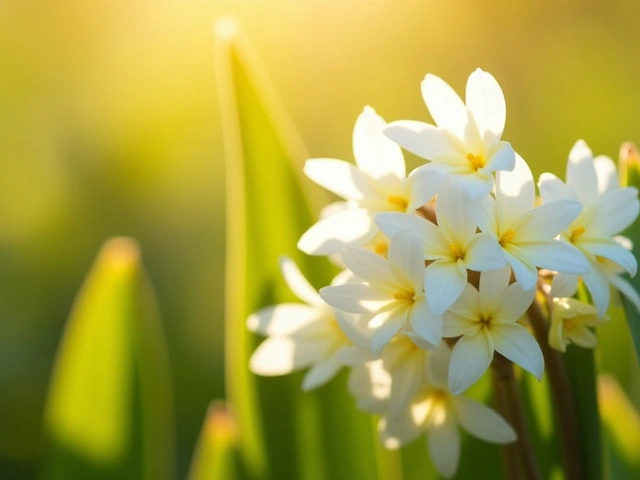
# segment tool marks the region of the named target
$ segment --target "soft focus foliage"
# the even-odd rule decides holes
[[[169,348],[177,422],[177,468],[179,479],[186,475],[209,400],[224,397],[223,332],[224,195],[221,128],[215,96],[212,23],[222,14],[235,13],[259,51],[313,157],[351,158],[351,130],[363,106],[371,103],[385,119],[412,118],[429,121],[416,86],[426,71],[437,72],[461,92],[467,74],[480,66],[497,76],[510,101],[506,133],[537,174],[546,170],[562,176],[568,150],[578,137],[585,138],[594,151],[614,156],[623,140],[640,140],[636,119],[640,104],[637,20],[640,6],[632,2],[475,2],[470,0],[413,2],[351,1],[302,2],[293,0],[226,2],[179,1],[39,2],[8,0],[0,5],[0,280],[0,477],[31,478],[43,453],[40,442],[46,393],[55,355],[74,298],[99,245],[109,236],[127,234],[139,239],[146,267],[156,288]],[[616,375],[631,404],[640,407],[640,377],[627,328],[614,304],[610,324],[601,327],[596,361],[602,370]],[[409,463],[411,472],[421,471],[422,444]],[[550,416],[536,423],[544,439]],[[327,199],[318,187],[310,191],[312,200]]]

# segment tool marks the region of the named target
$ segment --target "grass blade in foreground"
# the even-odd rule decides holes
[[[46,466],[43,472],[45,478],[89,478],[93,479],[114,478],[171,479],[174,473],[173,416],[166,351],[152,292],[142,268],[139,249],[134,240],[127,238],[114,238],[104,245],[77,298],[60,345],[51,383],[45,419],[45,430],[49,448]]]
[[[312,223],[313,216],[304,195],[301,179],[302,164],[293,165],[307,158],[307,154],[278,100],[263,68],[248,42],[232,19],[222,19],[216,26],[217,42],[216,71],[225,146],[227,203],[226,304],[226,378],[228,399],[237,415],[239,449],[248,478],[290,478],[311,479],[334,478],[374,478],[375,472],[374,447],[369,418],[355,409],[355,403],[346,393],[344,374],[313,393],[302,394],[300,374],[277,378],[257,378],[248,371],[249,358],[258,339],[247,331],[245,323],[249,314],[269,304],[294,300],[281,278],[277,261],[283,253],[294,259],[316,287],[328,284],[332,274],[325,259],[304,257],[296,248],[298,238]]]

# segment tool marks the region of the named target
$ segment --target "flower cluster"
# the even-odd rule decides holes
[[[361,409],[380,415],[380,438],[387,448],[397,448],[424,433],[435,468],[446,478],[456,474],[461,443],[458,427],[487,442],[504,443],[516,441],[516,432],[497,412],[462,395],[488,371],[497,354],[540,379],[545,369],[539,340],[564,353],[569,343],[593,348],[597,340],[591,329],[605,322],[612,285],[640,309],[640,297],[622,275],[635,275],[638,266],[628,239],[618,236],[637,218],[640,206],[635,188],[620,186],[615,164],[605,156],[594,157],[584,141],[578,141],[569,154],[565,181],[545,172],[538,181],[539,199],[530,167],[502,137],[506,118],[505,98],[493,75],[478,69],[469,76],[465,103],[441,78],[428,74],[422,83],[422,96],[436,125],[406,120],[387,123],[368,106],[356,120],[353,136],[355,164],[335,159],[308,159],[304,171],[310,179],[344,199],[325,208],[319,221],[303,234],[297,246],[308,255],[327,255],[346,269],[330,285],[315,291],[289,259],[280,264],[287,283],[303,304],[283,304],[265,308],[247,319],[250,330],[268,336],[251,357],[251,371],[263,375],[280,375],[311,366],[304,379],[303,390],[313,389],[330,380],[343,367],[351,368],[349,387]],[[540,302],[548,317],[548,338],[533,337],[526,314],[533,302]],[[401,147],[429,161],[407,175]],[[574,298],[580,281],[586,286],[594,305]]]

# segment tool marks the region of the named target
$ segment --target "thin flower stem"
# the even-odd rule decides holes
[[[516,479],[521,478],[521,475],[518,450],[518,446],[514,443],[503,445],[502,451],[504,474],[504,479]],[[504,390],[501,386],[496,373],[494,372],[492,376],[494,392],[494,398],[496,410],[502,413],[506,418],[509,405]]]
[[[496,354],[492,363],[494,379],[499,407],[503,409],[502,413],[515,429],[518,437],[517,441],[513,445],[513,450],[505,450],[505,472],[506,478],[523,478],[527,480],[541,480],[542,477],[537,464],[533,447],[527,429],[522,401],[513,370],[513,363],[501,355]],[[510,457],[519,458],[523,475],[519,475],[518,466]]]
[[[549,322],[539,302],[535,300],[529,308],[527,314],[543,353],[547,372],[549,377],[556,414],[560,427],[560,432],[565,470],[566,480],[578,480],[582,478],[579,441],[578,437],[579,427],[575,413],[575,408],[572,389],[570,385],[565,363],[560,353],[549,346],[548,341]]]

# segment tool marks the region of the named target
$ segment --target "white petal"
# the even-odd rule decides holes
[[[403,148],[412,153],[422,158],[430,160],[436,159],[445,162],[449,159],[453,162],[462,155],[465,155],[456,139],[445,131],[434,126],[421,122],[406,120],[391,122],[384,130],[384,134]]]
[[[341,197],[346,199],[358,201],[376,195],[376,191],[374,190],[368,177],[351,163],[341,160],[322,158],[307,160],[304,167],[304,173],[314,182]]]
[[[502,268],[484,272],[480,275],[479,286],[479,294],[480,310],[484,312],[493,312],[497,310],[503,301],[502,297],[509,284],[511,276],[511,269],[507,266]]]
[[[449,367],[449,386],[453,395],[458,395],[466,390],[478,380],[487,370],[493,358],[494,349],[492,344],[486,333],[481,330],[477,335],[471,336],[462,336],[454,346]]]
[[[550,293],[552,297],[560,298],[565,297],[571,297],[576,294],[578,283],[578,276],[573,274],[559,273],[554,277],[552,283],[552,287]]]
[[[533,180],[533,176],[526,162],[518,154],[516,156],[515,168],[509,172],[497,172],[496,177],[496,199],[501,215],[502,225],[508,228],[515,220],[526,212],[532,209],[535,201],[535,190]]]
[[[534,242],[550,240],[569,227],[569,226],[578,216],[583,208],[581,203],[571,200],[557,200],[546,203],[535,208],[521,217],[513,227],[516,232],[518,242]]]
[[[514,430],[504,418],[492,409],[484,405],[470,399],[461,396],[455,398],[454,402],[460,425],[467,431],[474,436],[486,442],[501,444],[505,444],[513,442],[517,440],[517,435]]]
[[[349,392],[356,398],[358,409],[371,413],[386,413],[388,410],[388,398],[390,394],[391,384],[391,377],[387,371],[383,368],[381,360],[377,360],[368,363],[364,365],[353,368],[349,374],[348,383]]]
[[[381,419],[378,424],[378,429],[380,434],[380,438],[385,448],[394,450],[405,444],[409,443],[416,439],[422,432],[421,428],[416,423],[408,412],[395,416],[386,416]]]
[[[476,271],[483,271],[492,270],[503,267],[506,263],[505,256],[503,250],[498,243],[495,237],[486,233],[480,233],[474,235],[471,241],[467,246],[464,262],[468,269]]]
[[[408,210],[414,210],[428,203],[439,191],[445,177],[442,173],[431,169],[426,169],[418,168],[412,172],[408,178],[410,194]]]
[[[348,209],[321,220],[308,229],[299,240],[297,247],[302,251],[311,255],[326,255],[338,252],[348,245],[362,245],[372,240],[377,232],[371,212],[365,209],[355,208]]]
[[[438,347],[434,350],[432,354],[428,356],[426,362],[427,368],[425,373],[428,382],[438,388],[448,390],[448,372],[451,354],[451,349],[446,341],[442,341]]]
[[[477,69],[469,76],[466,87],[466,105],[473,115],[478,126],[479,130],[485,141],[490,140],[496,140],[500,138],[503,132],[506,119],[506,105],[503,93],[498,83],[491,74],[480,69]]]
[[[597,344],[597,338],[593,332],[587,327],[583,325],[579,325],[576,329],[570,332],[568,336],[573,343],[581,347],[586,348],[594,348]]]
[[[638,193],[637,189],[632,187],[614,190],[607,193],[597,201],[598,207],[593,221],[593,225],[600,234],[611,236],[620,233],[634,222],[638,216],[640,209],[640,202],[637,197]]]
[[[554,175],[549,173],[544,173],[540,176],[538,184],[543,202],[546,203],[556,200],[567,199],[578,201],[575,193],[572,188],[567,185]]]
[[[359,323],[361,316],[341,311],[342,310],[334,310],[336,321],[341,330],[349,340],[352,343],[363,348],[367,348],[369,343],[369,337],[371,333],[367,327],[363,324]]]
[[[442,318],[439,316],[434,314],[429,308],[425,299],[423,299],[414,303],[409,314],[409,319],[411,326],[415,332],[423,339],[435,346],[439,344],[442,338]]]
[[[565,273],[576,274],[583,274],[588,272],[590,268],[588,261],[581,251],[569,244],[556,240],[550,240],[545,242],[525,244],[519,245],[520,249],[525,252],[528,258],[538,267]]]
[[[420,238],[410,230],[403,230],[394,235],[391,241],[388,253],[388,258],[391,270],[398,281],[410,286],[417,293],[423,292],[424,286],[424,256]]]
[[[487,195],[478,201],[472,203],[469,207],[468,212],[474,222],[483,233],[487,233],[497,237],[498,231],[498,219],[496,203],[495,199],[491,195]]]
[[[608,157],[601,155],[594,158],[594,167],[596,171],[598,186],[598,195],[601,196],[607,192],[620,188],[620,184],[616,164]]]
[[[468,201],[463,195],[462,191],[447,182],[443,186],[438,195],[436,201],[436,216],[438,221],[438,225],[446,237],[452,242],[461,247],[465,246],[474,234],[476,230],[476,225],[467,213],[466,208]]]
[[[609,278],[610,283],[616,288],[634,305],[638,312],[640,312],[640,296],[632,285],[626,280],[619,276],[613,276]]]
[[[427,434],[428,447],[431,459],[435,467],[439,474],[448,479],[453,477],[457,470],[459,462],[461,443],[460,434],[456,424],[451,415],[447,415],[443,422],[428,429]]]
[[[330,305],[340,310],[353,313],[362,313],[375,312],[394,301],[392,294],[378,290],[367,284],[351,284],[324,287],[320,291],[320,296]]]
[[[379,285],[385,285],[390,288],[397,283],[394,277],[388,261],[379,255],[363,248],[348,247],[344,249],[341,254],[342,260],[357,277],[372,284]]]
[[[379,228],[390,238],[402,230],[410,230],[421,238],[424,253],[426,254],[425,258],[439,258],[450,255],[450,249],[448,244],[439,228],[432,223],[418,216],[391,212],[389,213],[380,213],[375,216],[375,220]]]
[[[370,339],[371,344],[371,348],[375,355],[379,355],[387,344],[402,328],[406,324],[408,312],[405,310],[400,312],[394,311],[377,315],[380,316],[385,315],[386,317],[382,325],[375,330]]]
[[[506,288],[499,302],[496,302],[495,309],[493,309],[495,319],[501,322],[515,322],[523,316],[535,298],[536,289],[523,290],[519,283],[513,283]]]
[[[516,154],[509,142],[501,141],[496,144],[496,146],[487,152],[486,166],[482,169],[487,172],[502,171],[510,171],[514,168],[516,160]]]
[[[608,282],[602,271],[601,272],[597,265],[592,263],[592,268],[590,272],[582,276],[582,278],[590,293],[594,304],[597,310],[598,316],[601,317],[605,315],[610,301],[610,291]]]
[[[311,342],[307,345],[302,346],[289,337],[271,337],[262,342],[254,352],[251,357],[249,363],[250,370],[256,374],[264,376],[274,376],[286,374],[304,368],[312,363],[320,356],[325,353],[326,347],[324,344]]]
[[[392,379],[391,392],[389,400],[390,411],[391,415],[399,415],[404,410],[408,409],[413,398],[417,392],[422,387],[424,362],[424,355],[412,355],[404,361],[402,365],[392,370]]]
[[[454,171],[449,174],[449,181],[463,191],[468,199],[472,201],[476,201],[487,195],[492,191],[494,184],[493,176],[489,173],[479,170],[476,172],[458,172]]]
[[[569,160],[567,166],[567,183],[576,193],[578,200],[585,204],[589,204],[596,196],[598,189],[598,183],[595,168],[593,162],[593,154],[587,145],[583,140],[579,140],[572,149],[569,155]]]
[[[454,262],[437,261],[429,265],[425,270],[425,290],[429,305],[432,311],[437,314],[442,314],[459,298],[463,291],[467,282],[466,270],[462,269]]]
[[[247,320],[247,328],[251,331],[259,333],[266,336],[275,335],[281,336],[290,334],[314,322],[320,321],[328,315],[328,309],[323,301],[324,308],[320,309],[300,304],[280,304],[264,308],[250,315]]]
[[[495,345],[495,350],[507,358],[535,376],[540,381],[544,372],[544,361],[540,347],[534,337],[523,327],[518,324],[506,325],[508,324],[501,324],[492,329]]]
[[[345,346],[337,352],[337,360],[342,365],[352,367],[357,367],[377,359],[370,350],[368,345],[366,349],[358,346]]]
[[[289,257],[280,257],[280,268],[286,283],[295,296],[302,301],[310,305],[319,306],[324,306],[325,302],[320,297],[316,289],[312,287],[306,278],[302,274],[296,264]]]
[[[353,138],[353,145],[354,157],[359,169],[374,178],[380,180],[391,177],[402,179],[406,176],[404,159],[400,147],[395,143],[387,138],[383,133],[386,123],[371,107],[367,106],[359,116],[354,127]]]
[[[504,250],[505,259],[510,266],[517,281],[524,290],[529,290],[534,288],[538,280],[538,272],[536,267],[527,256],[525,252],[518,247],[509,244],[509,248]]]
[[[465,129],[468,123],[468,115],[467,108],[458,95],[448,84],[438,77],[431,74],[427,74],[421,84],[422,95],[426,105],[431,115],[438,127],[448,130],[455,134],[459,139],[465,139]]]
[[[637,261],[633,253],[621,246],[616,242],[612,240],[608,242],[606,241],[596,242],[598,241],[580,242],[580,247],[586,249],[594,254],[608,259],[618,264],[622,267],[633,277],[637,272]]]
[[[337,358],[338,357],[334,355],[315,364],[307,373],[304,377],[302,385],[302,391],[309,391],[323,385],[334,377],[342,367]]]

